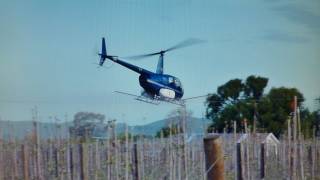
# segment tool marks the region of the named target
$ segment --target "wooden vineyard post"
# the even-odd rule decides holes
[[[15,140],[14,141],[13,159],[13,167],[14,179],[18,179],[19,175],[18,169],[17,156],[17,145]]]
[[[263,179],[264,179],[265,175],[265,169],[266,171],[265,164],[265,144],[263,143],[261,143],[261,148],[260,157],[261,155],[260,160],[260,178]]]
[[[79,153],[80,157],[79,155],[80,159],[80,180],[84,180],[84,168],[83,163],[84,165],[83,158],[83,148],[82,144],[79,144],[78,148],[79,146]]]
[[[186,143],[187,129],[187,117],[186,106],[187,105],[183,104],[182,113],[182,124],[183,138],[182,147],[183,147],[182,149],[183,153],[182,151],[183,159],[183,169],[184,173],[183,175],[183,179],[187,180],[188,178],[188,159],[187,152],[188,152]]]
[[[107,147],[106,146],[107,160],[107,169],[106,167],[107,173],[107,179],[111,179],[111,154],[110,156],[111,152],[111,139],[109,138],[107,141],[106,145]],[[108,121],[107,130],[107,132],[109,136],[111,137],[110,129],[110,125]]]
[[[140,140],[142,142],[140,146],[140,151],[139,149],[140,153],[140,168],[141,166],[140,171],[140,175],[143,180],[144,175],[145,177],[145,173],[144,158],[144,144],[145,142],[143,137],[141,135]]]
[[[116,120],[112,120],[111,124],[112,132],[112,148],[113,160],[114,162],[112,163],[114,167],[113,169],[114,171],[114,177],[115,175],[114,179],[118,180],[119,176],[119,172],[118,155],[118,143],[116,129]]]
[[[36,146],[37,150],[36,148],[37,154],[37,169],[38,177],[40,180],[44,179],[42,172],[41,163],[42,158],[41,153],[41,147],[39,131],[38,124],[37,127],[37,132],[36,134],[37,142]]]
[[[28,157],[28,150],[26,145],[24,144],[22,144],[22,153],[23,169],[23,174],[24,180],[29,180],[29,168],[28,164],[29,166]]]
[[[0,173],[1,171],[0,176],[0,180],[3,180],[4,176],[3,178],[4,170],[4,166],[3,161],[4,163],[3,150],[4,150],[3,145],[3,141],[2,143],[3,139],[1,133],[1,127],[0,129]]]
[[[313,137],[311,145],[311,151],[312,171],[311,169],[312,178],[310,179],[314,180],[315,178],[315,163],[316,151],[315,151],[316,149],[315,144],[316,146],[315,134],[316,130],[314,126],[313,128],[313,134],[312,139]]]
[[[291,176],[292,170],[292,166],[291,162],[292,164],[291,149],[291,140],[292,136],[291,133],[292,135],[291,130],[291,121],[289,117],[288,119],[288,144],[287,148],[288,154],[288,167],[287,165],[288,169],[287,167],[288,171],[287,174],[290,178]]]
[[[204,148],[205,154],[206,168],[207,180],[224,180],[224,156],[222,146],[222,142],[219,136],[220,135],[209,135],[205,137],[204,138]]]
[[[233,136],[234,140],[233,145],[234,147],[237,143],[237,132],[236,134],[237,130],[237,126],[236,121],[233,121],[233,134],[234,138]],[[233,151],[234,163],[234,167],[237,167],[237,160],[236,155],[237,157],[237,151]],[[235,172],[234,170],[235,179],[237,179],[237,168],[234,168]]]
[[[169,123],[170,130],[169,133],[169,175],[170,179],[173,179],[173,155],[172,156],[173,151],[172,148],[173,150],[172,145],[172,118]]]
[[[54,155],[54,161],[55,173],[55,177],[58,178],[59,176],[59,155],[58,148],[53,145]]]
[[[86,164],[87,165],[86,149],[86,148],[85,144],[79,144],[80,150],[80,172],[81,170],[80,175],[80,179],[83,180],[88,180],[87,168]]]
[[[305,179],[304,172],[303,156],[303,145],[302,141],[301,128],[300,111],[300,108],[297,108],[297,112],[296,116],[297,114],[298,130],[298,134],[299,150],[299,155],[300,171],[301,179]]]
[[[129,178],[128,172],[129,170],[129,153],[128,155],[129,151],[129,146],[128,142],[129,144],[128,140],[129,142],[128,137],[129,139],[128,134],[128,126],[129,125],[125,124],[125,180],[128,180]]]
[[[133,147],[134,152],[133,153],[133,157],[134,155],[133,159],[134,163],[133,161],[134,166],[133,179],[135,180],[139,180],[139,175],[138,160],[138,155],[137,144],[135,143]]]
[[[178,156],[177,155],[178,161],[177,159],[178,163],[178,168],[177,166],[178,170],[178,179],[180,180],[181,178],[181,149],[179,148],[177,148],[177,152]],[[181,147],[180,136],[177,140],[177,143],[179,147]],[[180,131],[180,122],[178,125],[179,133]]]
[[[33,118],[32,116],[33,122],[33,126],[35,135],[34,140],[36,151],[36,178],[39,179],[43,179],[42,175],[41,162],[41,152],[40,135],[39,131],[38,116],[38,111],[36,106],[33,110]]]
[[[95,144],[95,169],[96,167],[95,172],[95,179],[99,179],[100,170],[101,170],[100,158],[99,147],[99,141],[96,141]]]
[[[248,129],[247,123],[247,119],[245,117],[244,121],[245,127],[245,132],[248,136],[248,138],[246,138],[245,143],[246,147],[245,151],[246,159],[246,168],[245,170],[247,171],[246,175],[247,179],[250,179],[250,157],[249,148],[250,144],[249,143],[250,133]]]
[[[237,168],[237,180],[243,180],[242,170],[243,166],[242,168],[242,162],[243,160],[241,154],[241,144],[242,143],[238,142],[236,148],[236,152]]]
[[[70,174],[70,179],[73,180],[74,178],[74,172],[73,157],[73,149],[72,145],[70,145],[69,150],[69,160],[68,158],[69,163],[69,167],[68,167]]]
[[[294,108],[293,125],[293,157],[292,155],[293,159],[293,164],[292,171],[293,169],[292,175],[292,179],[296,179],[297,175],[296,170],[297,172],[297,153],[298,155],[297,150],[297,96],[294,96]]]

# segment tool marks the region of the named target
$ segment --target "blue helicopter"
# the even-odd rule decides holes
[[[168,74],[163,74],[163,68],[164,54],[169,51],[199,43],[203,42],[201,40],[193,39],[189,39],[182,42],[168,49],[153,53],[135,56],[129,57],[125,59],[139,59],[157,55],[159,56],[156,72],[152,72],[143,68],[134,65],[129,63],[122,60],[117,56],[109,55],[106,48],[105,38],[102,38],[102,44],[101,53],[97,53],[100,57],[99,66],[103,66],[106,59],[108,59],[125,67],[140,74],[139,79],[139,83],[144,91],[139,96],[133,94],[117,91],[114,92],[118,93],[131,96],[136,97],[136,101],[137,100],[153,104],[157,104],[161,101],[167,102],[175,104],[180,105],[184,104],[184,100],[182,99],[184,92],[181,81],[178,78]]]

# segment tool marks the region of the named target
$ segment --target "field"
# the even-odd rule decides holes
[[[134,139],[126,133],[125,137],[120,139],[111,131],[110,138],[101,140],[94,139],[82,140],[77,140],[73,138],[57,138],[43,139],[38,136],[36,130],[22,140],[14,139],[1,139],[0,144],[0,179],[122,179],[191,179],[198,180],[207,177],[203,139],[202,135],[191,136],[187,137],[182,134],[171,136],[167,138],[146,138],[142,136]],[[246,139],[239,141],[243,134],[219,134],[222,141],[224,168],[224,175],[226,179],[233,179],[242,177],[242,179],[260,179],[264,175],[265,179],[289,179],[290,175],[294,179],[320,179],[320,140],[315,138],[308,140],[298,139],[292,141],[285,137],[281,139],[279,144],[264,144],[264,153],[261,153],[262,145],[258,136],[251,135]]]

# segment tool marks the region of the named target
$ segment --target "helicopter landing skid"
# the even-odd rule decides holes
[[[155,105],[159,105],[160,103],[160,101],[146,97],[142,96],[140,96],[134,99],[136,100],[147,103]]]
[[[135,97],[135,101],[136,100],[147,103],[155,105],[159,105],[161,103],[159,102],[164,102],[173,104],[175,105],[184,106],[185,104],[184,100],[178,100],[172,99],[162,98],[159,96],[152,97],[146,96],[141,96],[140,94],[140,96],[124,92],[118,91],[114,91],[117,93],[130,96]]]
[[[115,91],[115,92],[123,95],[127,95],[130,96],[135,97],[134,99],[139,101],[155,105],[159,105],[160,104],[159,100],[151,98],[146,96],[141,96],[140,94],[140,96],[124,92],[119,91]]]
[[[168,99],[160,99],[160,101],[173,104],[175,105],[184,106],[185,104],[186,103],[182,100]]]

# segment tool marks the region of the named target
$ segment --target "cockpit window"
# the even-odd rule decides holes
[[[179,79],[175,78],[174,81],[174,82],[177,87],[181,87],[181,81],[180,83]]]
[[[168,77],[168,83],[177,87],[182,87],[181,83],[179,79],[174,77]]]
[[[170,84],[174,82],[174,81],[173,77],[169,77],[168,80]]]

